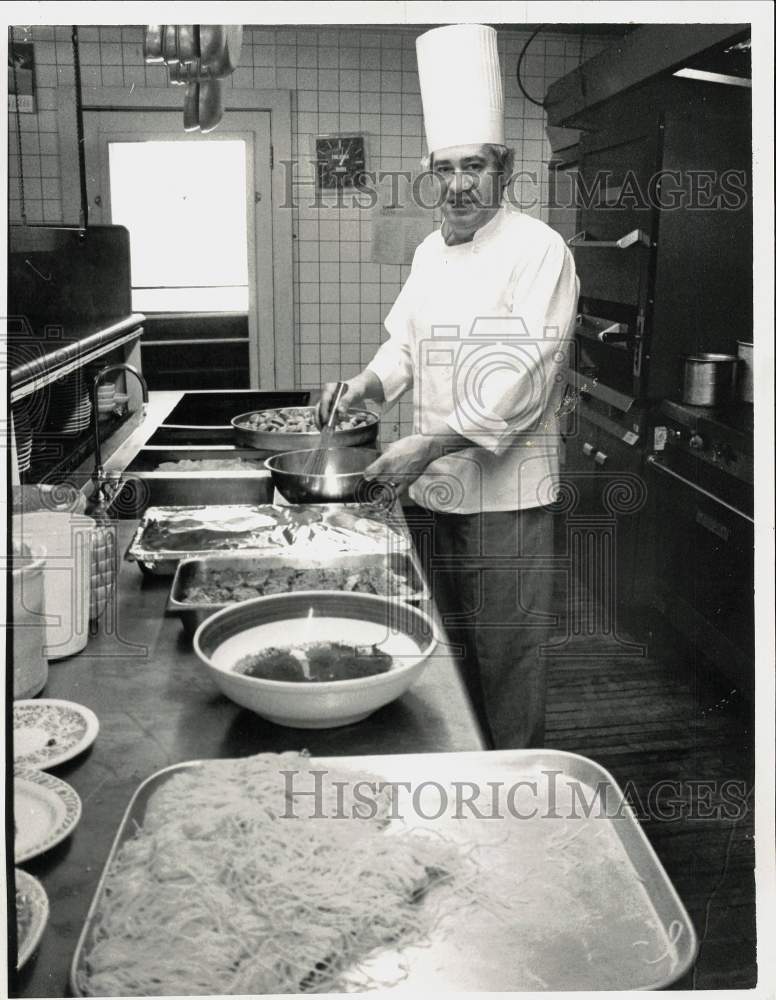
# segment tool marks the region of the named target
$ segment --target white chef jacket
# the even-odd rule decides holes
[[[410,274],[384,323],[390,336],[367,367],[381,380],[387,406],[413,386],[415,434],[428,432],[430,418],[442,421],[477,445],[444,456],[430,464],[409,490],[414,501],[426,508],[454,513],[526,509],[551,503],[559,469],[559,435],[556,412],[562,397],[579,288],[572,256],[560,235],[541,222],[506,205],[466,243],[447,246],[439,230],[429,235],[416,250]]]

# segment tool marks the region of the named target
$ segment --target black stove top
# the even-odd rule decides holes
[[[740,449],[751,455],[753,450],[753,438],[754,424],[753,405],[744,403],[737,403],[721,408],[694,406],[665,399],[660,406],[660,414],[673,420],[691,430],[703,431],[720,443],[736,444]]]

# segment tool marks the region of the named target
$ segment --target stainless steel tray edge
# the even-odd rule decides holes
[[[142,781],[133,794],[123,814],[104,865],[78,939],[70,967],[70,988],[73,996],[82,997],[86,995],[81,990],[77,981],[77,974],[83,950],[88,938],[103,892],[108,873],[118,851],[128,836],[130,821],[137,819],[138,805],[143,799],[143,806],[156,786],[160,784],[174,773],[202,765],[204,760],[193,760],[172,765],[155,772]],[[143,818],[144,810],[138,818]]]
[[[176,567],[166,606],[167,614],[180,616],[185,633],[192,637],[198,626],[207,617],[231,603],[203,603],[199,604],[183,601],[178,598],[182,585],[182,580],[188,568],[195,564],[230,566],[241,563],[254,563],[261,566],[282,569],[286,567],[329,568],[373,562],[376,556],[359,553],[341,553],[326,560],[318,560],[300,555],[265,554],[244,552],[231,555],[219,552],[211,555],[193,556],[181,560]],[[412,574],[411,582],[418,587],[411,595],[395,598],[408,604],[422,606],[430,599],[428,586],[412,550],[377,557],[391,561],[405,558]]]
[[[403,774],[412,774],[420,765],[421,773],[432,770],[434,763],[452,764],[467,760],[475,765],[479,761],[490,766],[506,766],[528,761],[547,767],[556,767],[565,763],[569,766],[560,770],[590,784],[603,780],[617,798],[633,844],[620,838],[628,857],[633,860],[631,845],[640,849],[661,879],[669,900],[675,911],[675,918],[683,922],[688,936],[680,954],[677,947],[677,967],[666,979],[645,988],[651,990],[664,989],[685,975],[693,965],[698,951],[697,934],[688,914],[664,868],[613,776],[604,768],[591,759],[571,752],[541,749],[535,750],[469,751],[424,754],[364,755],[333,757],[310,757],[310,764],[364,769],[374,774],[381,774],[381,762],[388,762],[388,774],[399,767]],[[177,772],[201,766],[208,761],[200,759],[183,762],[165,767],[146,778],[135,791],[120,822],[79,936],[70,969],[70,984],[73,996],[85,996],[78,987],[76,975],[84,946],[87,941],[110,867],[117,852],[130,833],[128,824],[133,820],[142,821],[147,800],[156,787]]]

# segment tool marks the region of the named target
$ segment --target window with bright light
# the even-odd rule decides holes
[[[133,309],[142,312],[249,311],[246,200],[246,145],[240,140],[201,142],[155,141],[109,142],[109,159],[112,223],[125,226],[130,234]]]

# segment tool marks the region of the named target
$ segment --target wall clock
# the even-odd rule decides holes
[[[365,153],[365,140],[363,135],[352,133],[339,133],[315,136],[316,177],[318,189],[356,188],[361,187],[364,181],[363,175],[366,168]]]

